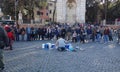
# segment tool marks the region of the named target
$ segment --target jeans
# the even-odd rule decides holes
[[[77,39],[77,41],[80,41],[80,36],[78,34]]]
[[[65,51],[65,47],[58,47],[58,51]]]
[[[110,40],[109,39],[108,35],[104,35],[103,40],[104,38],[104,43],[106,43]]]
[[[24,36],[26,35],[21,35],[21,40],[24,41]]]
[[[16,36],[16,41],[19,41],[19,34],[15,34]]]
[[[96,38],[98,42],[100,42],[101,36],[101,34],[97,34]]]
[[[30,41],[31,39],[31,38],[30,34],[27,34],[27,41]]]

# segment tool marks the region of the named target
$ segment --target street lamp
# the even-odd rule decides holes
[[[107,11],[108,3],[107,5],[108,1],[109,0],[104,0],[99,4],[104,5],[104,23],[103,24],[105,25],[107,21]]]
[[[17,14],[16,13],[17,8],[18,0],[14,0],[15,10],[15,24],[18,24],[16,23],[17,19],[17,15],[16,17]]]

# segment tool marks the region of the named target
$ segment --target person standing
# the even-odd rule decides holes
[[[71,37],[72,33],[71,35],[72,30],[71,27],[68,27],[67,32],[67,36],[66,34],[67,38],[65,39],[70,40],[71,40]]]
[[[64,39],[66,35],[66,31],[65,28],[62,28],[61,33],[61,35]]]
[[[15,27],[14,26],[15,37],[15,41],[19,41],[19,28]]]
[[[92,35],[92,31],[91,27],[89,27],[86,29],[87,35],[87,39],[89,43],[90,40]]]
[[[52,37],[52,33],[50,25],[48,28],[47,26],[47,32],[48,40],[51,40],[52,39],[51,35]]]
[[[29,25],[28,26],[27,28],[26,26],[26,31],[27,37],[27,41],[31,41],[31,35],[30,37],[31,33],[31,29]]]
[[[14,35],[13,30],[10,26],[7,25],[4,27],[7,33],[8,38],[9,40],[9,44],[10,50],[12,50],[12,46],[13,42],[15,39]]]
[[[42,32],[42,28],[39,27],[37,31],[38,35],[38,39],[41,40]]]
[[[11,49],[12,51],[13,40],[14,42],[15,38],[13,34],[13,33],[12,29],[9,33],[8,31],[7,33],[9,40],[10,51]]]
[[[23,27],[20,29],[21,39],[23,42],[25,39],[24,40],[26,32],[26,31],[24,27]]]
[[[100,28],[98,27],[96,30],[96,38],[97,42],[100,42],[101,38]]]
[[[85,32],[84,28],[81,28],[80,35],[80,42],[85,43]]]
[[[104,38],[103,36],[104,42],[104,43],[108,43],[109,39],[108,35],[109,37],[109,28],[107,27],[105,27],[104,34]]]
[[[111,28],[109,28],[109,33],[108,38],[109,36],[109,41],[113,41],[113,29]]]
[[[76,31],[74,31],[72,37],[72,42],[77,42],[77,35]]]
[[[117,30],[118,40],[118,44],[120,44],[120,29]]]
[[[6,44],[7,47],[9,43],[9,39],[8,39],[6,31],[4,30],[5,29],[0,26],[0,69],[3,70],[4,68],[3,55],[3,50]]]

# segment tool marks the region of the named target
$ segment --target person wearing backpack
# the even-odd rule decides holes
[[[3,27],[0,26],[0,69],[3,70],[4,68],[3,55],[3,50],[5,46],[8,46],[9,42],[6,31],[5,31]]]

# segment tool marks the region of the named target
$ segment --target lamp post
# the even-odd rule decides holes
[[[16,12],[17,8],[18,0],[14,0],[15,8],[15,24],[18,24],[16,23],[17,21],[17,15],[16,17],[17,13]]]
[[[104,0],[99,4],[103,5],[104,9],[104,19],[103,24],[106,25],[107,17],[107,11],[108,3],[107,5],[108,1],[109,0]]]
[[[107,21],[107,14],[108,4],[108,0],[105,0],[105,25]]]

